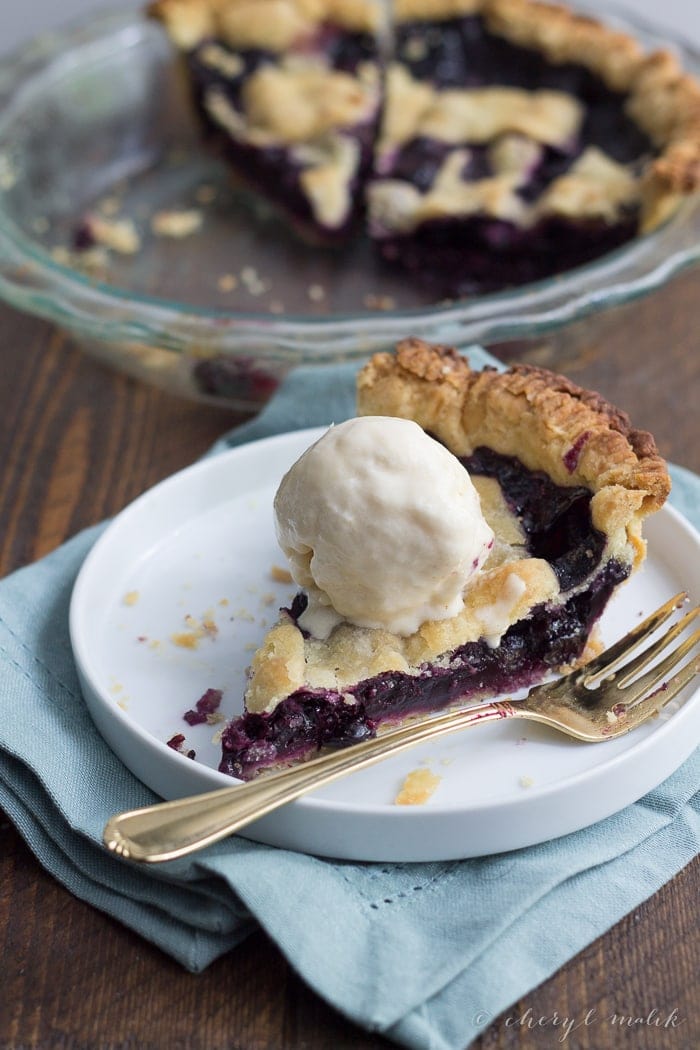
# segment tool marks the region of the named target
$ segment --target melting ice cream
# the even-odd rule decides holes
[[[464,466],[446,448],[427,435],[414,421],[367,415],[332,427],[298,459],[282,480],[274,501],[276,536],[289,561],[293,579],[308,594],[309,604],[299,624],[315,636],[324,639],[342,619],[363,627],[382,628],[401,635],[412,634],[425,620],[452,617],[462,609],[465,585],[484,562],[493,541],[493,533],[483,517],[477,493]]]

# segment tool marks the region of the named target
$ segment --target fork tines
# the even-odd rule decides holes
[[[667,650],[669,645],[684,634],[700,613],[700,606],[691,609],[658,638],[638,653],[639,646],[654,634],[688,599],[687,593],[682,592],[672,598],[616,643],[582,669],[582,680],[589,687],[599,683],[612,684],[624,691],[625,709],[644,699],[650,699],[650,691],[661,681],[661,686],[653,696],[658,699],[659,707],[664,706],[684,688],[700,670],[700,653],[696,655],[670,677],[666,677],[700,644],[700,627],[682,640],[678,646],[661,659],[654,663]],[[639,673],[652,664],[645,674]]]

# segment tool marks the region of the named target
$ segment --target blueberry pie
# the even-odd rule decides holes
[[[378,0],[158,0],[151,10],[165,22],[176,43],[185,51],[195,102],[207,130],[212,133],[237,175],[279,208],[306,239],[328,242],[348,236],[362,208],[362,188],[370,171],[381,103],[381,83],[378,44],[383,8]]]
[[[464,701],[516,690],[586,658],[596,649],[595,626],[612,593],[644,561],[643,519],[664,504],[670,488],[669,475],[650,434],[632,428],[628,418],[598,395],[579,388],[564,377],[527,365],[476,372],[454,350],[413,339],[400,343],[395,354],[377,353],[358,374],[358,417],[331,429],[287,472],[275,499],[276,531],[300,589],[253,657],[244,712],[223,731],[221,771],[247,780],[268,768],[306,759],[322,748],[345,746],[374,735],[382,726]]]
[[[455,297],[529,282],[584,264],[664,222],[682,197],[700,186],[700,87],[669,52],[645,53],[631,36],[564,8],[527,0],[375,0],[158,0],[151,6],[185,54],[197,107],[239,176],[284,210],[294,228],[321,241],[343,241],[365,215],[365,228],[384,264],[401,268],[441,297]]]
[[[383,256],[435,285],[436,292],[453,296],[517,285],[576,267],[614,248],[659,221],[659,208],[689,177],[698,178],[700,91],[688,80],[683,80],[669,55],[646,57],[631,38],[566,10],[524,0],[417,3],[412,0],[395,0],[395,52],[387,73],[386,109],[376,153],[374,177],[368,189],[370,230]],[[663,97],[672,84],[674,113]]]

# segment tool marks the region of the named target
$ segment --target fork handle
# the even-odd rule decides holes
[[[211,792],[157,804],[117,815],[110,819],[104,829],[103,840],[106,846],[123,857],[136,861],[155,863],[179,858],[224,838],[273,810],[311,790],[398,753],[418,743],[486,722],[517,716],[519,709],[507,700],[447,713],[421,722],[408,724],[369,740],[278,772],[263,776],[245,784],[238,784]]]

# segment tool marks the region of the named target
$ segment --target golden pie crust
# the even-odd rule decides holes
[[[503,373],[493,369],[473,371],[466,360],[453,349],[413,338],[400,342],[394,354],[376,353],[358,375],[358,414],[381,414],[413,419],[443,442],[455,455],[466,456],[481,444],[505,455],[517,456],[530,470],[544,470],[557,485],[584,485],[597,495],[614,486],[621,500],[633,503],[643,517],[661,507],[671,489],[667,469],[650,434],[633,428],[627,415],[596,393],[582,389],[563,376],[530,365],[516,364]],[[610,522],[603,520],[594,523],[608,534]],[[575,461],[569,453],[581,444]]]
[[[645,544],[641,534],[643,518],[662,506],[670,490],[669,474],[650,434],[632,428],[628,417],[597,394],[583,390],[564,377],[522,364],[503,372],[492,369],[473,371],[465,359],[452,349],[411,338],[400,343],[395,354],[378,353],[359,372],[357,390],[358,414],[397,416],[414,420],[459,456],[470,455],[479,445],[521,460],[528,469],[544,471],[558,485],[587,487],[591,492],[592,524],[607,537],[602,561],[614,558],[634,570],[645,559]],[[384,630],[362,628],[343,622],[324,642],[305,636],[285,613],[253,658],[245,706],[248,711],[270,711],[285,697],[301,687],[334,689],[342,693],[358,681],[389,671],[417,674],[422,663],[448,661],[450,652],[465,643],[485,639],[494,646],[511,625],[528,616],[535,606],[565,599],[549,562],[528,555],[519,522],[509,510],[496,480],[472,476],[486,517],[497,538],[487,562],[468,587],[463,610],[456,617],[424,623],[416,633],[403,637]]]
[[[149,13],[163,22],[173,40],[181,47],[189,50],[210,36],[219,39],[235,49],[258,48],[276,52],[284,51],[325,23],[331,23],[351,32],[378,33],[384,21],[384,9],[381,0],[155,0],[148,6]]]

